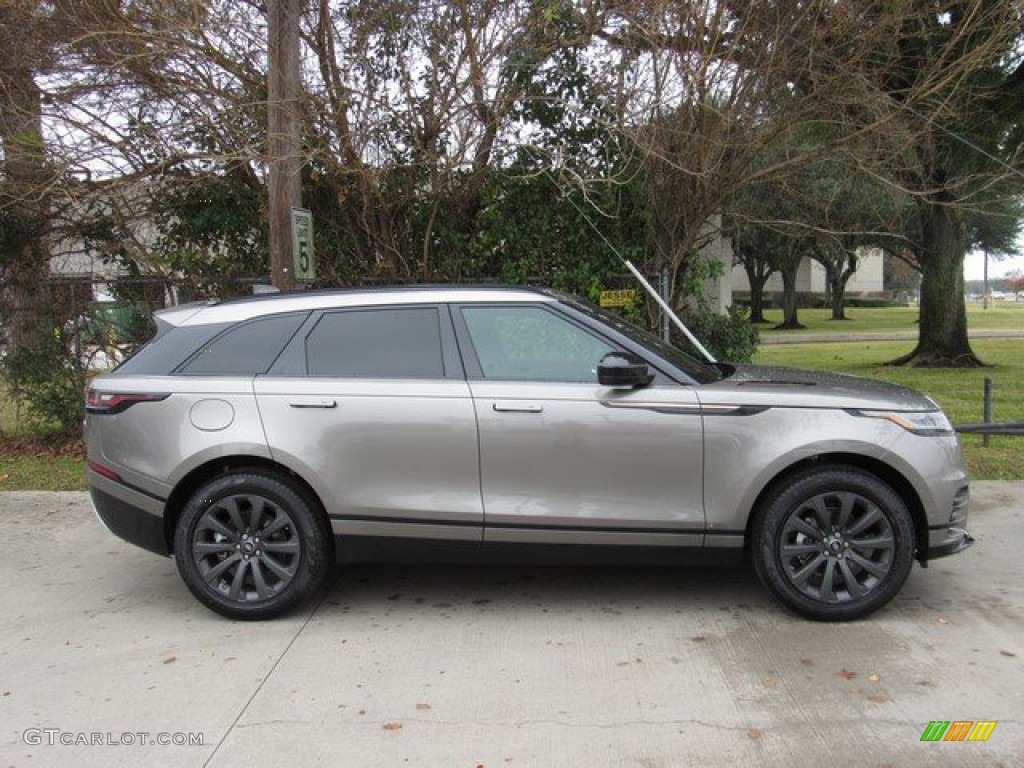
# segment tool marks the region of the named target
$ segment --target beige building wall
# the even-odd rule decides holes
[[[847,295],[878,293],[883,291],[883,251],[878,248],[862,248],[857,271],[851,277],[847,284],[846,291]],[[804,258],[798,270],[796,291],[806,293],[825,294],[827,290],[826,270],[818,262]],[[750,285],[742,265],[736,264],[732,269],[730,274],[732,290],[743,292],[749,291]],[[765,287],[767,293],[783,292],[782,276],[776,272],[768,280]]]

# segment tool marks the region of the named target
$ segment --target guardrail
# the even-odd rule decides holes
[[[954,425],[954,429],[959,433],[964,434],[1001,435],[1024,435],[1024,422],[992,423],[984,423],[962,424]]]
[[[990,435],[1004,436],[1015,436],[1024,435],[1024,422],[1012,422],[996,423],[992,422],[993,406],[993,379],[987,376],[984,380],[983,399],[983,422],[954,425],[954,429],[961,434],[981,434],[983,438],[983,445],[988,447]]]

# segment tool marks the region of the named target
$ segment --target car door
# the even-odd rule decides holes
[[[308,479],[325,503],[335,534],[481,541],[482,511],[475,411],[455,346],[448,307],[415,305],[342,309],[313,314],[268,374],[254,380],[256,397],[273,457]]]
[[[481,482],[485,520],[485,541],[633,545],[699,546],[703,540],[704,516],[702,497],[702,423],[699,404],[693,389],[659,376],[652,386],[634,390],[606,388],[597,383],[596,364],[615,345],[607,338],[546,304],[460,305],[454,313],[479,425]]]

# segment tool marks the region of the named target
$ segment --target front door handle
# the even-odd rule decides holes
[[[324,399],[315,398],[309,399],[291,400],[288,405],[293,408],[310,409],[318,408],[321,409],[331,409],[337,407],[337,402],[333,399]]]
[[[543,407],[540,403],[523,401],[498,401],[493,403],[492,407],[495,412],[531,413],[542,413]]]

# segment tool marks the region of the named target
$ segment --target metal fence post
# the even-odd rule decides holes
[[[984,382],[983,419],[984,424],[990,424],[992,420],[992,395],[993,383],[991,377],[985,377]],[[990,440],[989,432],[985,432],[983,436],[983,446],[989,446]]]

